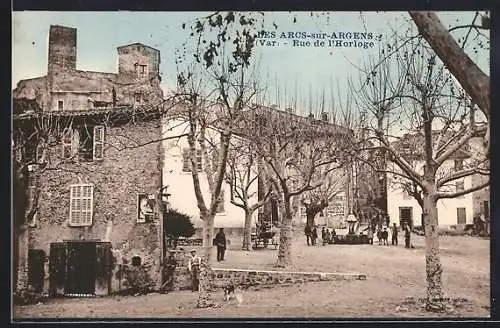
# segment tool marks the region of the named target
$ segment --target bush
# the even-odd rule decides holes
[[[19,292],[17,291],[13,293],[13,300],[14,304],[21,305],[26,305],[35,304],[43,300],[44,296],[40,293],[36,293],[33,288],[29,287],[27,288],[29,289]]]
[[[165,236],[168,237],[171,247],[176,248],[179,237],[184,237],[188,238],[193,236],[195,233],[195,229],[191,221],[191,217],[184,213],[180,212],[176,210],[170,210],[169,212],[165,212],[163,216],[163,223]]]
[[[124,279],[123,287],[125,288],[119,291],[119,294],[124,295],[129,295],[146,294],[154,290],[155,286],[155,282],[151,279],[144,266],[142,265],[138,266],[134,266],[122,265],[117,273],[117,279]]]

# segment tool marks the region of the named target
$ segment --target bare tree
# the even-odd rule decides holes
[[[321,186],[330,174],[332,172],[342,167],[342,146],[349,138],[349,129],[310,118],[295,115],[269,108],[261,107],[255,110],[253,119],[259,127],[259,132],[252,131],[247,137],[262,160],[262,168],[278,199],[282,215],[280,227],[280,235],[278,257],[276,267],[285,267],[292,264],[291,248],[292,236],[292,199]]]
[[[259,170],[258,159],[257,155],[250,145],[242,139],[236,146],[233,142],[227,161],[226,181],[230,186],[230,195],[232,204],[241,208],[245,214],[244,230],[242,248],[244,250],[250,250],[251,242],[251,228],[253,213],[265,204],[273,188],[268,188],[263,198],[256,201],[254,200],[258,195],[257,191],[253,191],[257,186],[259,179],[263,178],[264,170]]]
[[[204,172],[211,194],[208,206],[200,186],[200,175],[197,169],[191,169],[195,194],[203,226],[204,259],[211,264],[212,245],[215,213],[220,200],[221,187],[224,180],[230,143],[243,110],[248,106],[258,91],[255,82],[255,75],[249,72],[250,60],[255,32],[253,26],[254,20],[241,13],[228,12],[223,14],[217,13],[198,19],[191,25],[192,37],[187,42],[178,62],[180,67],[178,76],[179,88],[178,93],[184,104],[189,127],[188,138],[191,167],[196,168],[196,152],[200,149],[205,163]],[[211,146],[216,143],[218,156],[211,156]],[[214,134],[218,140],[213,143]],[[187,52],[193,57],[186,57]]]
[[[409,190],[416,196],[421,198],[426,244],[427,310],[443,310],[442,271],[439,252],[437,200],[441,199],[457,197],[483,188],[488,185],[488,181],[477,186],[455,191],[445,188],[447,184],[474,174],[489,174],[489,164],[486,152],[472,151],[471,140],[475,137],[486,133],[487,125],[476,122],[476,108],[470,101],[466,93],[459,87],[440,63],[431,49],[417,38],[398,47],[396,42],[391,46],[397,49],[392,57],[368,63],[365,69],[367,75],[361,79],[360,101],[371,114],[370,130],[378,142],[377,146],[385,151],[391,164],[386,169],[392,175],[398,176],[409,181]],[[447,163],[462,152],[469,152],[470,165],[451,171]]]
[[[347,182],[348,176],[347,178],[348,173],[345,164],[326,174],[321,173],[318,175],[326,177],[321,185],[314,189],[307,191],[302,194],[301,202],[305,208],[306,216],[306,225],[312,228],[316,215],[326,209],[335,197],[341,193],[346,191]],[[327,167],[323,167],[318,171],[330,170],[329,164]]]

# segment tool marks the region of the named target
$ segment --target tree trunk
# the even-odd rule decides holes
[[[278,258],[275,267],[286,267],[292,264],[291,252],[292,244],[292,215],[290,205],[290,197],[285,195],[283,205],[284,211],[281,224],[280,233],[280,239],[279,243]]]
[[[312,228],[314,225],[314,220],[317,213],[317,212],[312,211],[308,210],[306,212],[306,218],[307,218],[306,222],[306,226],[307,226],[312,229]]]
[[[203,253],[202,255],[208,265],[211,265],[212,261],[213,237],[214,239],[214,215],[208,213],[203,219]]]
[[[252,212],[249,211],[245,211],[245,221],[243,238],[243,242],[242,249],[245,250],[249,251],[250,250],[251,242],[251,230],[252,216]]]
[[[442,269],[439,254],[439,245],[437,205],[437,201],[432,193],[425,193],[424,196],[424,214],[423,212],[425,234],[426,254],[426,270],[427,290],[426,309],[429,311],[441,311],[444,307],[443,303],[442,282]]]
[[[419,32],[431,46],[436,53],[467,93],[480,108],[488,119],[490,118],[490,81],[489,76],[484,73],[470,58],[464,51],[441,22],[436,14],[432,12],[409,12],[411,17],[418,28]]]

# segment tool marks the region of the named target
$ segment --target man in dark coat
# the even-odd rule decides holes
[[[220,228],[219,232],[216,234],[215,239],[215,243],[217,247],[217,261],[223,261],[224,259],[224,255],[226,248],[226,239],[223,228]]]
[[[307,224],[306,223],[304,230],[304,234],[306,235],[307,243],[308,247],[310,244],[310,239],[312,243],[311,236],[311,227]]]
[[[318,236],[317,232],[317,228],[314,226],[311,232],[312,245],[316,245],[316,243]]]
[[[388,232],[386,227],[384,227],[382,233],[383,246],[384,245],[388,245]]]
[[[398,229],[396,223],[393,223],[392,232],[391,230],[392,240],[392,245],[398,245]]]
[[[410,248],[411,246],[411,239],[410,241],[411,235],[411,231],[409,226],[406,222],[404,226],[405,248]]]

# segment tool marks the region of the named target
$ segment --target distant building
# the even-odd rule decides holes
[[[198,227],[198,233],[201,233],[202,222],[199,218],[199,212],[193,186],[187,137],[164,141],[165,157],[163,172],[163,185],[169,185],[170,198],[172,206],[192,216],[194,224]],[[288,120],[292,119],[313,129],[323,129],[330,131],[331,136],[335,133],[348,133],[349,131],[343,127],[328,122],[328,116],[324,114],[321,121],[296,115],[289,109],[283,111],[276,108],[262,106],[249,112],[240,128],[260,133],[261,129],[265,129],[267,124],[273,120]],[[224,227],[227,235],[233,232],[240,233],[244,226],[245,212],[240,208],[231,203],[230,185],[223,181],[221,193],[222,200],[216,212],[214,223],[215,228]],[[271,197],[266,204],[253,213],[253,228],[258,218],[272,222],[274,226],[279,226],[282,216],[277,200]],[[347,184],[344,189],[336,195],[329,206],[324,210],[324,216],[317,218],[320,225],[324,217],[346,217],[348,213],[347,198]],[[164,138],[181,134],[186,131],[188,123],[184,117],[180,116],[176,119],[171,118],[163,124]],[[200,149],[197,155],[197,168],[199,172],[200,184],[205,201],[210,203],[210,193],[205,172],[205,163]],[[248,193],[256,196],[251,200],[251,204],[255,203],[262,199],[267,190],[266,181],[260,178],[249,188]],[[305,211],[300,202],[300,195],[292,198],[292,205],[294,213],[294,224],[301,224],[305,222]],[[210,140],[218,140],[215,136],[216,130],[209,129]],[[247,122],[254,122],[256,126],[249,126]],[[254,171],[258,172],[257,164]],[[239,138],[237,132],[234,138]],[[257,116],[251,119],[251,115]]]
[[[473,218],[483,214],[489,218],[489,186],[480,190],[454,198],[444,199],[438,200],[437,205],[439,226],[444,227],[469,224],[473,224]],[[408,180],[402,180],[400,176],[393,174],[388,174],[387,194],[388,196],[388,211],[391,223],[401,224],[403,222],[408,222],[413,226],[422,226],[422,210],[418,202],[401,187],[401,183]],[[468,144],[454,154],[444,162],[438,171],[438,175],[443,172],[460,171],[475,159],[475,153],[480,148],[478,142],[482,142],[482,137],[475,137],[470,140]],[[485,182],[490,178],[486,175],[475,174],[452,181],[441,189],[441,191],[455,192],[473,187]],[[406,157],[415,169],[419,171],[423,170],[424,161],[422,157],[423,150],[414,147],[411,141],[407,143],[404,140],[401,144],[402,155],[405,151],[405,147],[408,147],[405,152],[412,155]],[[394,170],[398,172],[399,169],[393,164],[389,167],[389,171]],[[409,141],[419,137],[413,137],[408,135]]]

